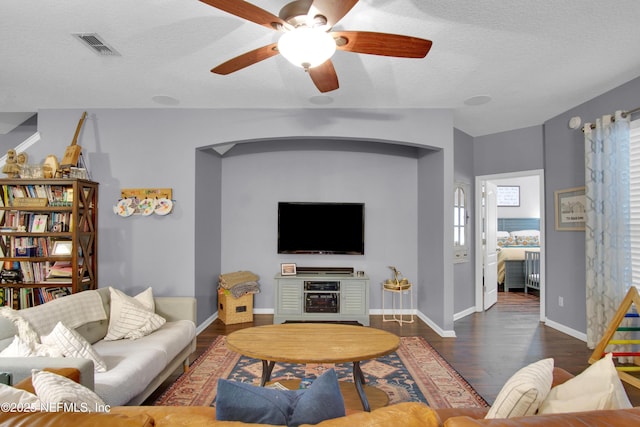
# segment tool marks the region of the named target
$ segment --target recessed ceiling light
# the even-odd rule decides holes
[[[179,100],[173,97],[165,95],[157,95],[152,97],[153,101],[158,104],[172,106],[177,105],[181,102]]]
[[[491,96],[487,95],[477,95],[479,96],[474,96],[466,99],[464,102],[465,105],[472,106],[482,105],[487,103],[491,101],[492,100]]]
[[[320,105],[325,105],[329,104],[333,102],[333,98],[329,96],[323,95],[318,95],[310,98],[309,97],[309,102],[313,104]]]

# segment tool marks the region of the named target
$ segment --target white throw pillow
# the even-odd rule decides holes
[[[549,358],[531,364],[519,370],[508,380],[499,393],[494,403],[491,407],[485,418],[508,418],[532,415],[536,413],[541,402],[545,399],[551,388],[553,377],[553,359]]]
[[[25,406],[29,406],[29,408],[38,409],[40,408],[40,400],[36,395],[21,389],[18,389],[8,385],[0,384],[0,402],[7,404],[17,404]],[[12,406],[7,406],[7,409],[12,409]]]
[[[612,354],[608,353],[601,359],[590,366],[578,375],[553,388],[540,407],[539,413],[543,414],[548,413],[566,412],[562,403],[574,399],[585,399],[584,404],[576,410],[608,409],[623,409],[632,407],[619,376],[612,359]],[[587,406],[594,403],[586,401],[594,396],[603,396],[608,393],[610,397],[604,408],[594,408]],[[568,407],[575,408],[569,402]],[[603,403],[597,400],[596,404]]]
[[[611,403],[615,395],[613,384],[609,384],[608,388],[604,387],[602,391],[592,394],[581,394],[575,397],[564,399],[550,399],[553,389],[540,406],[537,414],[554,414],[576,412],[611,409]]]
[[[108,332],[104,339],[105,341],[109,341],[121,339],[135,339],[140,338],[149,334],[156,330],[166,323],[167,320],[156,314],[146,305],[134,297],[129,296],[114,288],[110,287],[111,303],[111,308]],[[150,294],[149,289],[142,293],[148,298]]]
[[[56,348],[66,357],[81,358],[93,360],[94,366],[95,372],[106,372],[107,368],[106,364],[100,356],[86,339],[74,330],[67,328],[62,322],[58,322],[50,334],[41,337],[42,343]]]
[[[23,341],[20,337],[16,335],[10,345],[8,346],[0,352],[0,357],[28,357],[35,356],[34,352],[32,347]]]
[[[35,370],[32,371],[32,383],[36,392],[37,397],[52,411],[102,412],[108,411],[108,407],[100,397],[96,393],[82,385],[68,378],[51,372]]]
[[[14,338],[10,345],[0,352],[0,357],[63,357],[63,354],[55,347],[39,343],[30,344],[25,342],[18,336],[14,336]]]
[[[152,287],[148,287],[147,289],[134,296],[134,299],[139,302],[144,306],[151,312],[155,312],[155,303],[154,301]]]

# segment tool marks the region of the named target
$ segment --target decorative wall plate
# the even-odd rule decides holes
[[[120,216],[125,217],[131,216],[134,212],[135,208],[131,207],[131,200],[129,199],[123,199],[118,202],[116,206],[113,206],[114,213],[115,213]]]
[[[166,215],[171,212],[173,206],[173,202],[169,199],[165,198],[161,198],[156,202],[155,213],[159,215]]]
[[[153,199],[149,198],[145,198],[138,204],[138,208],[141,215],[146,216],[148,216],[155,212],[154,211],[156,207],[156,201]]]

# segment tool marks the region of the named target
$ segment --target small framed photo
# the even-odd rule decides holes
[[[71,255],[72,251],[73,245],[71,241],[63,240],[58,240],[60,241],[55,241],[53,246],[51,255],[58,256],[64,256]]]
[[[283,276],[292,275],[296,275],[297,273],[296,264],[294,263],[282,263],[281,266],[281,275]]]
[[[559,231],[585,231],[585,216],[586,207],[585,190],[585,186],[555,191],[555,228]]]

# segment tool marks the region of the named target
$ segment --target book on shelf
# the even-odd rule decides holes
[[[40,233],[45,232],[47,231],[47,227],[48,215],[46,214],[36,214],[33,218],[31,225],[30,231],[33,232]]]

